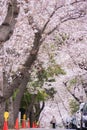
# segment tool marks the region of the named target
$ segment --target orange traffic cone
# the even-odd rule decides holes
[[[34,126],[34,121],[32,124],[32,128],[36,128]]]
[[[8,125],[7,121],[4,121],[4,123],[3,130],[8,130]]]
[[[37,123],[33,122],[32,128],[37,128],[36,125],[36,124]]]
[[[24,118],[22,121],[22,128],[26,128],[26,120]]]
[[[17,117],[15,124],[15,129],[19,129],[19,126],[18,119]]]
[[[28,122],[28,128],[30,128],[30,119]]]

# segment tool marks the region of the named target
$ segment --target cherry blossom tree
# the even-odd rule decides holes
[[[51,0],[53,1],[45,0],[37,0],[37,2],[33,0],[21,0],[15,1],[17,0],[12,0],[10,1],[5,3],[6,8],[7,12],[6,16],[1,24],[0,29],[0,50],[1,56],[0,63],[2,67],[2,75],[3,77],[1,81],[3,83],[0,90],[0,109],[1,113],[0,114],[1,125],[2,127],[3,119],[3,115],[2,115],[5,109],[5,104],[6,100],[10,98],[13,94],[17,87],[19,89],[19,93],[14,102],[13,109],[14,107],[14,121],[17,117],[18,111],[20,106],[20,102],[25,90],[27,84],[29,80],[31,72],[31,69],[37,59],[41,46],[47,42],[50,43],[51,37],[53,37],[54,32],[58,32],[61,24],[70,20],[73,20],[85,17],[87,10],[86,11],[87,4],[86,0],[75,0],[67,2],[63,0]],[[26,25],[26,30],[23,23],[24,22],[25,22],[27,26]],[[18,43],[17,39],[20,39],[21,42]],[[26,52],[24,48],[24,46],[25,48],[25,44],[27,44],[26,48]],[[20,48],[22,48],[21,52]],[[27,43],[26,41],[27,38]],[[18,47],[19,49],[16,48]]]

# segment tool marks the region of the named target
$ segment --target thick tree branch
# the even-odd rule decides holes
[[[13,33],[15,24],[16,22],[15,18],[17,18],[19,12],[19,8],[17,6],[17,0],[12,0],[12,2],[8,4],[8,9],[6,17],[4,21],[0,27],[0,42],[4,42],[8,40],[9,40]]]
[[[36,59],[37,59],[37,55],[38,55],[39,48],[41,44],[40,39],[41,41],[41,34],[42,33],[38,32],[36,33],[35,34],[35,38],[33,43],[33,47],[30,52],[30,53],[25,63],[23,68],[20,70],[19,69],[20,74],[19,75],[15,74],[13,80],[11,84],[7,84],[9,85],[4,89],[4,93],[2,98],[0,98],[0,102],[4,101],[5,100],[11,96],[12,96],[13,93],[15,89],[19,87],[21,84],[23,80],[24,82],[25,78],[28,79],[29,79],[30,74],[28,72]],[[5,92],[8,91],[8,93]],[[28,80],[27,81],[28,83]]]

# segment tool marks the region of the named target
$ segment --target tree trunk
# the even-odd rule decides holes
[[[14,128],[14,113],[13,109],[14,111],[13,106],[13,101],[12,96],[9,100],[8,107],[9,115],[8,124],[9,128]]]
[[[0,67],[0,97],[3,97],[3,67]],[[0,66],[3,66],[1,62]]]
[[[36,110],[35,119],[37,122],[39,120],[40,114],[44,108],[45,106],[45,102],[43,100],[42,105],[41,107],[40,102],[39,102],[36,104],[35,105]]]
[[[19,88],[19,90],[17,94],[16,99],[14,101],[14,107],[13,105],[14,111],[14,122],[18,116],[19,111],[22,97],[23,97],[24,92],[26,88],[27,83],[29,80],[26,76],[25,78],[22,82]]]
[[[32,125],[35,119],[33,106],[34,106],[36,95],[32,95],[32,99],[30,104],[29,105],[28,109],[28,113],[30,121],[30,126],[32,129]]]
[[[1,26],[0,24],[0,63],[2,63],[3,63],[1,67],[1,64],[0,65],[0,98],[1,100],[5,98],[3,98],[4,96],[3,94],[4,90],[4,86],[3,81],[4,83],[3,74],[3,69],[2,71],[1,68],[2,70],[4,66],[4,59],[3,61],[4,52],[2,48],[4,48],[2,43],[3,43],[9,39],[13,33],[15,24],[16,22],[15,18],[17,18],[19,12],[19,8],[17,6],[17,0],[12,0],[11,2],[13,3],[9,3],[8,8],[7,14],[5,19],[3,23],[2,24]],[[5,99],[4,101],[0,103],[0,128],[2,129],[4,121],[4,117],[3,117],[5,110]],[[6,92],[7,94],[7,91]]]
[[[2,129],[3,128],[4,118],[5,106],[5,102],[4,102],[0,104],[0,129]]]

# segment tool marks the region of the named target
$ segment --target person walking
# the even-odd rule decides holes
[[[56,121],[55,116],[53,116],[51,121],[52,127],[52,128],[56,128]]]

